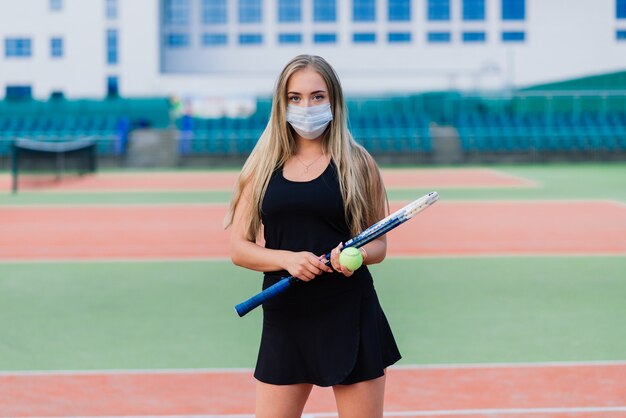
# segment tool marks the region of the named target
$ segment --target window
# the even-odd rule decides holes
[[[239,23],[261,23],[262,19],[262,7],[261,0],[239,0]]]
[[[485,20],[485,0],[463,0],[463,20],[468,21],[481,21]]]
[[[63,8],[63,4],[62,0],[50,0],[49,3],[49,9],[52,11],[61,11]]]
[[[319,44],[327,44],[336,43],[337,41],[337,35],[334,33],[315,33],[313,39],[314,43]]]
[[[376,7],[375,0],[353,0],[353,22],[372,22],[376,20]]]
[[[282,23],[295,22],[299,22],[302,20],[301,13],[301,0],[278,0],[278,21]]]
[[[107,61],[108,64],[113,65],[118,63],[118,31],[115,29],[108,29],[106,33],[106,39]]]
[[[504,31],[506,32],[502,32],[502,41],[505,42],[524,42],[525,40],[525,32],[521,31]]]
[[[165,0],[165,23],[172,25],[185,25],[189,24],[190,18],[190,7],[189,0]]]
[[[10,58],[22,58],[31,57],[32,53],[31,43],[31,39],[27,38],[6,38],[5,41],[5,57]]]
[[[616,33],[616,40],[621,41],[626,41],[626,30],[617,30]]]
[[[353,36],[353,42],[356,43],[375,43],[376,41],[376,35],[375,33],[371,33],[367,32],[369,33],[354,33]]]
[[[393,22],[398,21],[411,21],[411,4],[410,0],[389,0],[388,7],[388,19]]]
[[[106,81],[107,89],[107,96],[110,97],[118,97],[119,95],[119,78],[116,76],[108,76]]]
[[[117,0],[106,0],[105,7],[105,12],[106,18],[110,20],[114,20],[117,19],[118,15],[118,4]]]
[[[239,44],[244,45],[258,45],[263,43],[263,38],[262,34],[252,33],[248,34],[240,34],[239,37]]]
[[[525,0],[502,0],[502,20],[525,20]]]
[[[484,42],[486,41],[486,33],[481,31],[476,31],[474,32],[463,32],[462,37],[463,42],[467,43]]]
[[[451,34],[448,32],[429,32],[427,36],[427,39],[429,43],[447,43],[451,42]]]
[[[389,33],[388,34],[388,42],[391,43],[401,43],[410,42],[411,40],[411,33],[407,32],[391,32]]]
[[[190,36],[186,33],[170,33],[166,35],[166,46],[173,48],[181,48],[186,47],[190,45]]]
[[[336,0],[313,0],[313,18],[315,22],[335,22],[337,18],[336,15]]]
[[[63,40],[64,39],[56,37],[58,38],[51,38],[50,45],[50,56],[53,58],[59,58],[63,57]]]
[[[202,35],[202,45],[207,46],[220,46],[227,45],[228,41],[227,34],[219,33],[206,33]]]
[[[5,98],[8,100],[27,100],[32,98],[32,87],[29,85],[7,85],[5,91]]]
[[[302,42],[302,35],[298,33],[282,33],[278,35],[278,40],[279,44],[301,44]]]
[[[616,0],[616,18],[619,19],[626,19],[626,0]]]
[[[433,21],[445,21],[450,20],[450,0],[428,0],[428,8],[427,12],[428,20]]]
[[[227,0],[202,0],[202,22],[205,24],[222,24],[227,23]]]

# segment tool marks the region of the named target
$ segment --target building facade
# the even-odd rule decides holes
[[[423,91],[507,89],[626,69],[626,0],[23,0],[0,3],[0,97],[22,94],[44,99],[55,93],[74,98],[85,97],[99,98],[118,93],[124,96],[144,96],[251,97],[270,94],[279,71],[290,58],[301,53],[321,54],[335,67],[348,94],[404,94]]]

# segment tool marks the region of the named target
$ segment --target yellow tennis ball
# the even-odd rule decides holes
[[[355,271],[362,265],[363,261],[363,257],[361,252],[357,248],[353,247],[349,247],[341,251],[339,259],[340,264],[344,266],[351,271]]]

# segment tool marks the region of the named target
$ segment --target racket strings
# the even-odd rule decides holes
[[[404,208],[406,212],[404,216],[407,220],[411,218],[418,213],[422,211],[437,201],[439,196],[436,192],[433,192],[418,200]]]

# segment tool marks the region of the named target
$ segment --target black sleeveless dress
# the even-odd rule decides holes
[[[279,385],[305,383],[321,386],[344,385],[381,377],[386,367],[398,361],[401,357],[387,320],[380,306],[369,270],[364,265],[348,278],[339,273],[325,273],[308,282],[299,282],[282,294],[263,304],[263,328],[260,347],[254,376],[262,382]],[[318,178],[307,182],[293,182],[283,178],[282,167],[272,175],[261,209],[266,248],[296,251],[309,251],[321,256],[338,244],[351,238],[345,217],[335,165],[331,163]],[[263,284],[264,289],[290,274],[286,271],[265,272]]]

